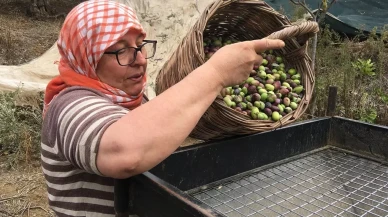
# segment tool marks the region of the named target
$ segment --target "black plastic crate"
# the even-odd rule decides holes
[[[369,124],[343,118],[335,117],[331,118],[319,118],[295,123],[272,131],[205,143],[179,149],[150,171],[126,180],[119,181],[116,190],[116,209],[123,214],[126,210],[139,216],[155,217],[168,216],[174,217],[209,216],[357,216],[388,216],[388,168],[386,163],[388,156],[388,127]]]
[[[369,160],[329,148],[270,168],[252,172],[244,175],[223,180],[205,188],[201,187],[187,191],[188,194],[229,217],[256,216],[335,216],[388,216],[388,167]]]

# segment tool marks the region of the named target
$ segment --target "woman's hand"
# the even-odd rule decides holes
[[[212,71],[218,74],[219,80],[223,87],[232,86],[241,83],[247,79],[253,68],[254,64],[261,64],[262,58],[259,54],[260,54],[266,50],[274,49],[278,49],[284,47],[284,43],[282,40],[260,39],[261,40],[246,41],[227,45],[218,50],[204,65],[208,67],[213,69]]]

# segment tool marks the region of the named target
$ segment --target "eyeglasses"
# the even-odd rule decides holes
[[[156,45],[157,41],[155,40],[143,40],[144,43],[138,47],[127,47],[120,49],[116,51],[108,52],[103,52],[106,54],[115,54],[118,62],[120,66],[126,66],[132,64],[136,59],[138,51],[140,51],[145,58],[146,59],[152,58],[154,56],[156,49]]]

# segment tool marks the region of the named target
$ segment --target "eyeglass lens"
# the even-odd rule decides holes
[[[135,54],[136,50],[133,48],[128,48],[121,50],[118,54],[118,59],[120,64],[123,65],[129,64],[135,61]],[[153,57],[155,52],[155,47],[153,43],[147,43],[142,47],[141,51],[141,55],[143,55],[143,57],[147,59]],[[139,55],[139,53],[136,54]]]

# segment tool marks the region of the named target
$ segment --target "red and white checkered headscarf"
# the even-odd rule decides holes
[[[115,43],[130,30],[134,29],[145,35],[145,32],[132,8],[128,6],[114,1],[104,0],[90,0],[81,3],[71,10],[67,16],[60,33],[57,44],[61,58],[59,62],[59,69],[60,75],[53,79],[46,88],[45,107],[49,104],[52,99],[61,91],[67,87],[74,86],[83,86],[95,88],[101,91],[111,98],[113,102],[128,108],[133,109],[141,104],[146,82],[146,74],[144,77],[143,91],[137,96],[129,96],[123,91],[100,82],[96,74],[96,68],[99,61],[106,49]]]

